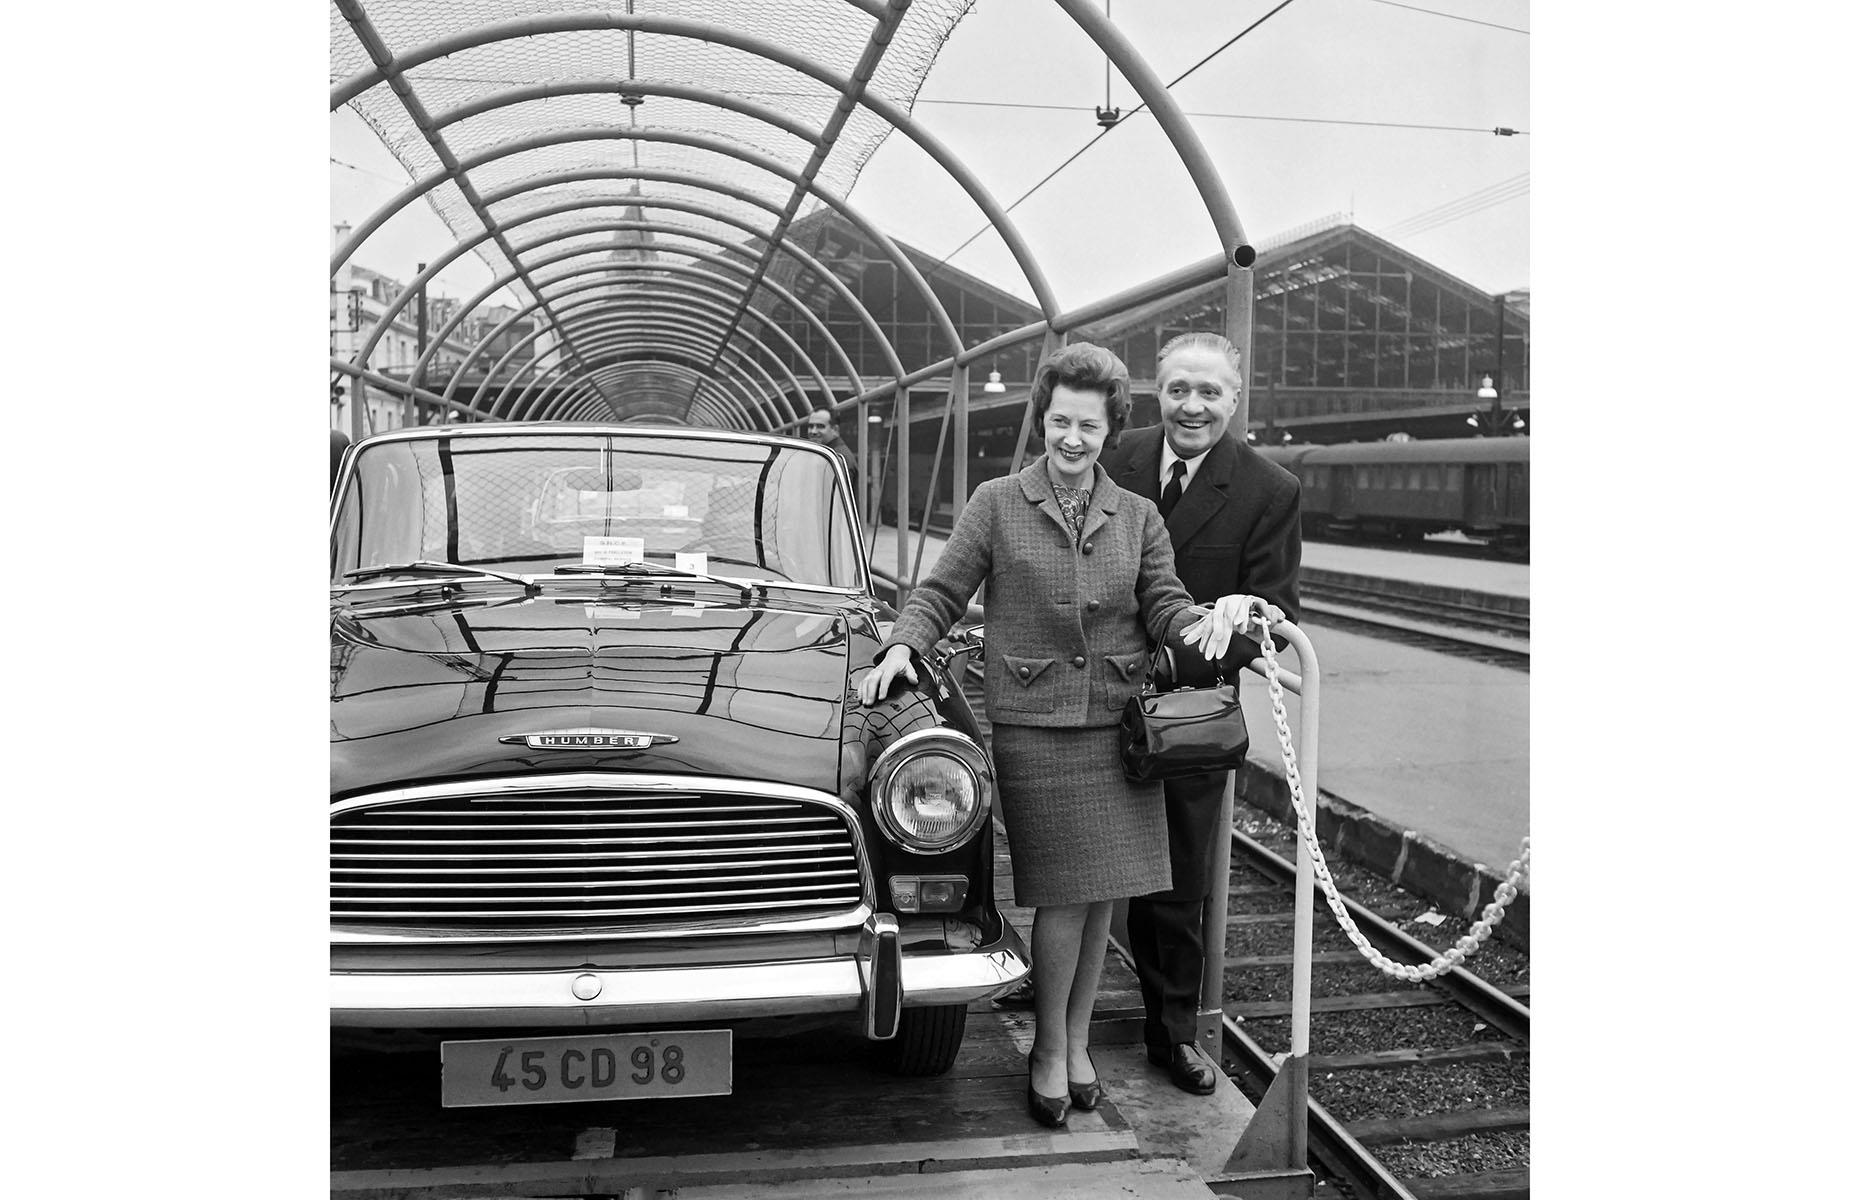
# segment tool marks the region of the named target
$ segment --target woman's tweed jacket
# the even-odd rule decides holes
[[[997,724],[1079,728],[1118,724],[1127,699],[1136,694],[1145,678],[1151,642],[1168,642],[1181,652],[1180,631],[1196,619],[1191,599],[1175,572],[1172,547],[1162,518],[1153,503],[1119,487],[1095,464],[1092,501],[1077,545],[1062,515],[1042,456],[1017,475],[986,481],[975,490],[930,577],[913,590],[885,645],[902,644],[924,657],[960,616],[979,585],[986,585],[985,692],[988,719]]]

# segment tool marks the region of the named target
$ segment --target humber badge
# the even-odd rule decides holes
[[[660,733],[600,728],[580,728],[544,731],[523,735],[501,736],[500,742],[511,744],[521,743],[533,750],[563,750],[608,749],[639,750],[658,744],[676,743],[679,737]]]

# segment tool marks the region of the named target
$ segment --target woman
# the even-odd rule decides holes
[[[1028,1108],[1038,1122],[1059,1129],[1072,1105],[1090,1111],[1105,1096],[1089,1053],[1089,1030],[1114,900],[1171,886],[1162,786],[1129,784],[1122,775],[1117,729],[1125,703],[1142,685],[1153,642],[1221,657],[1248,597],[1223,597],[1211,611],[1195,607],[1175,573],[1172,546],[1155,505],[1113,484],[1096,460],[1127,422],[1131,406],[1125,365],[1103,347],[1074,342],[1043,361],[1034,375],[1033,402],[1046,453],[1017,475],[988,481],[977,487],[931,576],[912,592],[874,668],[861,683],[861,701],[874,705],[900,676],[914,684],[921,678],[916,664],[961,616],[978,585],[986,585],[985,696],[1014,871],[1016,903],[1036,909],[1032,938],[1036,1025],[1029,1065]]]

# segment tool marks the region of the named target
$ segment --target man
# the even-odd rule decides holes
[[[1156,376],[1161,425],[1125,432],[1116,448],[1105,452],[1101,461],[1117,485],[1157,503],[1174,544],[1177,574],[1199,604],[1236,592],[1260,596],[1297,620],[1296,576],[1301,558],[1300,491],[1297,478],[1244,444],[1244,430],[1228,435],[1244,376],[1238,351],[1227,338],[1211,333],[1188,333],[1168,341],[1159,352]],[[1151,1063],[1167,1069],[1177,1088],[1205,1095],[1215,1091],[1218,1068],[1197,1048],[1195,1035],[1203,969],[1202,916],[1213,861],[1225,858],[1225,840],[1217,829],[1226,772],[1165,782],[1173,886],[1169,890],[1131,899],[1127,913],[1131,948],[1145,1006],[1145,1043]],[[1184,682],[1206,682],[1206,666],[1177,661]]]
[[[828,447],[838,454],[846,464],[851,480],[853,497],[859,498],[859,472],[856,456],[852,449],[840,436],[831,413],[825,409],[817,409],[809,412],[804,427],[807,438]]]

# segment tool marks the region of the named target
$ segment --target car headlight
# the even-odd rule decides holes
[[[985,755],[970,739],[949,729],[926,729],[907,734],[890,745],[879,757],[872,771],[870,796],[880,831],[905,849],[920,853],[939,853],[969,840],[982,826],[990,813],[992,774]]]

